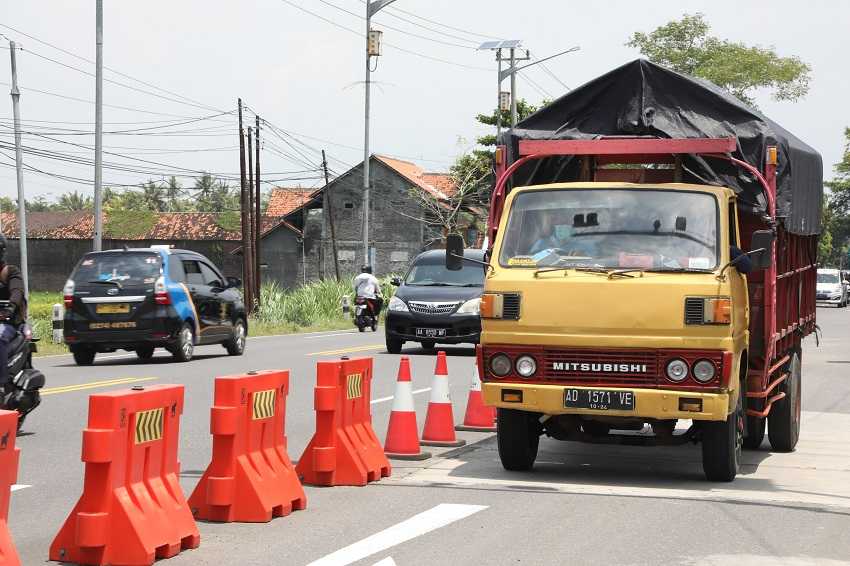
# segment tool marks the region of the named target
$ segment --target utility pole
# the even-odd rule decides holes
[[[322,151],[322,165],[324,173],[325,187],[323,191],[323,210],[326,211],[331,238],[333,258],[336,281],[340,281],[340,277],[338,257],[337,244],[335,235],[334,220],[332,205],[332,198],[329,189],[329,182],[327,161],[324,148]]]
[[[96,0],[96,79],[95,112],[95,160],[94,183],[94,240],[93,247],[96,252],[102,250],[102,181],[103,119],[103,0]]]
[[[247,197],[247,218],[249,247],[247,253],[249,260],[248,270],[253,300],[250,306],[249,313],[254,311],[257,298],[257,289],[255,276],[254,255],[254,221],[253,216],[254,200],[253,195],[254,175],[253,164],[252,141],[252,127],[247,127],[247,137],[248,180],[246,193]]]
[[[26,216],[26,204],[23,180],[23,168],[20,117],[20,93],[17,82],[16,45],[14,41],[10,41],[11,67],[12,82],[11,95],[13,107],[16,173],[18,194],[18,213],[20,260],[25,296],[29,297],[28,278],[27,239]]]
[[[497,73],[498,78],[497,87],[497,102],[498,100],[496,115],[497,121],[496,125],[497,129],[496,136],[496,144],[498,144],[501,132],[502,118],[502,102],[501,104],[502,95],[501,86],[502,80],[501,76],[502,72],[502,65],[501,48],[496,49]]]
[[[242,107],[241,97],[238,101],[238,117],[240,160],[240,208],[242,236],[243,276],[243,295],[246,308],[250,311],[253,300],[251,292],[251,282],[250,259],[249,255],[250,247],[250,232],[248,222],[248,212],[246,191],[247,187],[246,174],[245,149],[245,139],[243,127]]]
[[[510,81],[511,103],[511,129],[515,128],[517,121],[517,107],[516,84],[516,69],[515,48],[510,48],[510,64],[511,70]]]
[[[373,32],[371,28],[371,17],[383,8],[396,0],[366,0],[366,53],[365,102],[363,182],[363,250],[364,264],[370,264],[369,241],[370,185],[370,149],[369,144],[370,122],[370,107],[371,57],[380,55],[380,43],[381,31]]]
[[[262,228],[261,205],[260,157],[260,117],[256,115],[255,142],[256,174],[255,175],[255,215],[254,234],[254,262],[256,302],[257,307],[260,307],[261,287],[261,246]]]

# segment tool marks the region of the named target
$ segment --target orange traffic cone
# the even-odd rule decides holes
[[[394,459],[407,460],[423,460],[431,457],[430,453],[421,451],[418,435],[418,430],[413,399],[409,357],[401,356],[392,408],[384,448],[386,456]]]
[[[439,351],[432,385],[431,392],[421,444],[428,446],[456,447],[464,445],[466,441],[457,439],[455,434],[452,407],[449,395],[449,387],[445,352]]]
[[[473,368],[473,372],[465,416],[463,424],[455,427],[455,430],[468,431],[492,432],[496,431],[495,421],[496,415],[495,407],[489,407],[484,404],[479,375],[477,367],[477,362],[475,362]]]

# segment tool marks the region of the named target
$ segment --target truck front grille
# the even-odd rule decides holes
[[[503,304],[502,319],[517,320],[520,318],[520,306],[521,304],[520,295],[516,293],[507,293],[503,295]]]
[[[699,325],[704,324],[704,317],[705,301],[703,298],[693,297],[685,298],[685,324],[690,325]]]

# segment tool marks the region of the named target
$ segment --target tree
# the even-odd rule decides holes
[[[59,199],[55,207],[57,210],[68,211],[81,211],[93,209],[93,199],[74,190],[74,191],[62,194]]]
[[[197,203],[195,208],[200,212],[221,212],[239,210],[239,196],[236,190],[230,187],[226,181],[222,180],[217,180],[208,173],[197,179],[194,187],[197,192]]]
[[[162,212],[166,210],[166,189],[158,185],[154,181],[150,180],[142,186],[141,194],[145,204],[145,209],[156,212]]]
[[[43,212],[50,211],[54,209],[54,205],[47,200],[44,196],[40,195],[35,197],[32,201],[28,200],[25,200],[25,210],[28,212]]]
[[[475,184],[467,193],[468,202],[463,204],[489,207],[490,193],[495,183],[495,179],[493,167],[493,150],[488,148],[496,147],[496,134],[488,134],[476,138],[477,144],[487,149],[477,148],[468,153],[459,156],[450,168],[450,172],[457,183],[461,182]],[[497,123],[497,112],[501,112],[503,129],[508,129],[510,125],[510,112],[494,110],[491,114],[480,114],[476,115],[476,121],[481,124],[495,127]],[[529,103],[524,99],[517,99],[517,106],[518,119],[522,120],[537,111],[538,107]]]
[[[847,248],[850,241],[850,128],[845,128],[845,145],[842,160],[834,166],[834,178],[824,183],[830,192],[825,200],[822,224],[822,230],[819,247],[819,260],[822,265],[828,264],[841,265],[847,263]]]
[[[15,201],[9,197],[0,197],[0,212],[17,212],[17,207]]]
[[[764,88],[772,91],[773,99],[781,101],[796,101],[808,93],[811,67],[795,56],[781,57],[773,47],[748,46],[741,42],[730,42],[710,35],[710,27],[702,13],[691,14],[684,14],[681,19],[668,22],[649,33],[635,32],[626,45],[637,49],[650,60],[679,72],[709,80],[728,91],[750,106],[756,107],[752,96],[755,90]]]

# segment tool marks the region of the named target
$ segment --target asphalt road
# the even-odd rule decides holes
[[[652,448],[573,444],[544,439],[534,472],[506,473],[499,463],[493,434],[458,432],[470,444],[457,450],[432,450],[436,457],[416,463],[393,461],[393,476],[362,488],[307,488],[308,508],[267,524],[199,524],[202,546],[165,562],[169,564],[343,565],[494,564],[586,564],[606,562],[630,564],[762,564],[850,564],[850,348],[850,309],[822,309],[817,312],[823,335],[819,348],[812,337],[805,342],[803,361],[803,429],[796,453],[772,455],[766,442],[759,451],[746,452],[742,473],[733,484],[710,484],[703,480],[698,446]],[[81,433],[87,418],[88,394],[154,383],[178,383],[186,386],[185,409],[181,424],[181,484],[188,497],[210,459],[209,413],[215,376],[279,367],[292,370],[286,423],[290,457],[297,460],[314,431],[313,394],[316,360],[366,355],[375,357],[372,405],[374,427],[381,441],[385,437],[399,356],[385,353],[382,333],[336,332],[250,339],[244,357],[228,357],[221,347],[201,347],[190,364],[174,364],[165,353],[144,364],[131,355],[100,356],[93,367],[77,368],[69,357],[39,358],[35,364],[47,374],[49,390],[19,439],[21,460],[18,483],[11,500],[10,529],[24,565],[46,562],[48,546],[82,491]],[[462,419],[473,366],[472,348],[447,348],[455,421]],[[436,357],[412,346],[404,352],[412,358],[414,397],[421,428]]]

